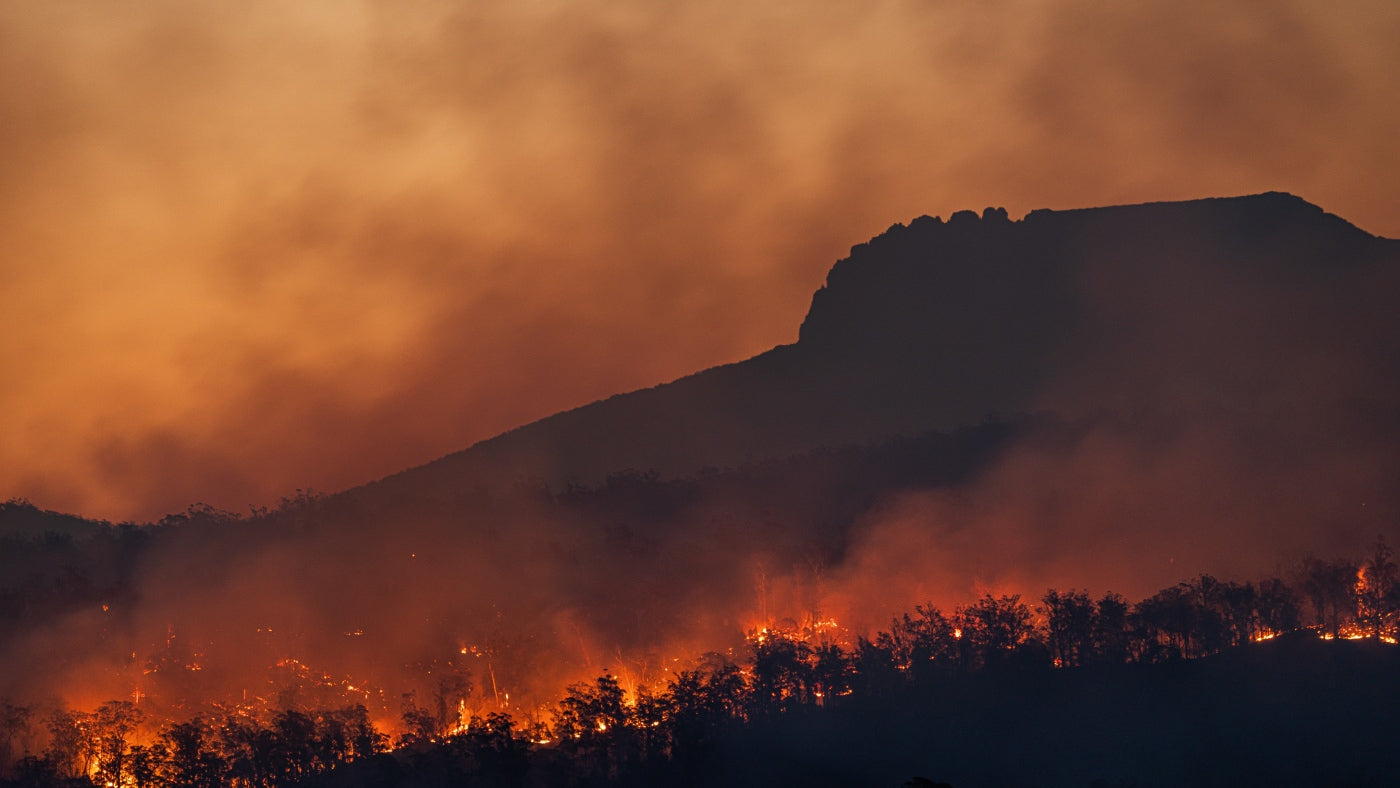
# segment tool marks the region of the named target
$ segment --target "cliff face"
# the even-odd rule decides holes
[[[1267,279],[1287,273],[1287,269],[1358,261],[1388,245],[1293,195],[1270,193],[1255,196],[1063,211],[1037,210],[1018,222],[1009,219],[1004,209],[987,208],[980,217],[969,210],[954,214],[947,222],[924,216],[852,248],[850,256],[836,263],[815,298],[801,330],[801,344],[832,349],[903,340],[932,331],[964,334],[1008,322],[1021,331],[1047,327],[1037,320],[1064,318],[1056,311],[1074,308],[1080,278],[1102,265],[1132,271],[1146,281],[1184,265],[1233,267]]]
[[[1015,222],[1000,208],[897,224],[837,262],[815,295],[796,344],[647,390],[625,394],[541,420],[381,483],[410,492],[493,478],[591,483],[621,468],[652,469],[669,476],[827,445],[877,440],[896,434],[976,423],[994,414],[1055,413],[1230,412],[1276,406],[1279,419],[1308,420],[1317,408],[1342,407],[1357,397],[1387,408],[1400,386],[1400,242],[1376,238],[1292,195],[1271,193],[1256,196],[1062,211],[1039,210]],[[1318,376],[1331,376],[1331,389],[1319,385]]]

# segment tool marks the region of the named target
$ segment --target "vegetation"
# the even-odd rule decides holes
[[[948,719],[977,731],[1004,708],[1035,709],[1037,704],[1093,697],[1096,687],[1128,687],[1143,693],[1170,665],[1211,664],[1207,657],[1298,646],[1250,645],[1266,639],[1328,647],[1322,639],[1394,642],[1400,625],[1400,578],[1389,546],[1380,539],[1363,562],[1307,560],[1296,578],[1239,583],[1202,575],[1132,604],[1112,592],[1096,599],[1081,590],[1048,590],[1036,604],[1015,596],[987,596],[946,613],[929,604],[894,619],[884,631],[846,643],[827,626],[752,631],[744,656],[709,654],[661,686],[626,692],[615,675],[570,687],[547,721],[524,725],[505,713],[463,720],[451,710],[450,697],[471,692],[471,681],[461,674],[424,709],[406,699],[400,736],[394,744],[372,725],[364,705],[338,709],[286,708],[265,719],[238,709],[169,724],[145,719],[139,705],[127,700],[106,702],[91,712],[0,705],[0,786],[141,786],[448,785],[591,785],[732,784],[735,763],[835,725],[849,735],[898,720],[892,741],[924,729],[958,742],[962,729],[941,729]],[[1357,718],[1385,737],[1397,721],[1392,702]],[[1361,781],[1400,778],[1383,758],[1366,766]],[[1375,674],[1394,685],[1397,650],[1375,644],[1387,660]],[[1201,672],[1186,687],[1221,692],[1221,680]],[[1247,662],[1229,680],[1270,675],[1258,664]],[[1372,683],[1364,665],[1346,681]],[[840,785],[845,778],[829,774],[808,779]],[[1291,677],[1282,686],[1314,698]],[[1340,665],[1351,652],[1335,652],[1329,659]]]

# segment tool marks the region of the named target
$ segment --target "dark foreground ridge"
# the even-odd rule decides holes
[[[1291,194],[1269,193],[1252,196],[1061,211],[1038,210],[1015,222],[1001,209],[956,212],[947,221],[923,216],[857,246],[832,268],[801,327],[799,341],[746,360],[560,413],[369,486],[355,494],[438,495],[465,485],[540,480],[557,489],[571,483],[593,484],[623,469],[652,469],[666,478],[829,446],[877,441],[897,435],[976,424],[992,415],[1039,412],[1059,407],[1056,396],[1074,396],[1078,408],[1114,409],[1124,353],[1147,354],[1160,348],[1128,345],[1144,340],[1201,352],[1202,357],[1175,358],[1192,375],[1221,373],[1255,378],[1227,381],[1217,395],[1226,408],[1262,379],[1313,374],[1287,364],[1300,344],[1393,349],[1400,347],[1400,319],[1395,317],[1394,296],[1400,289],[1400,242],[1377,238]],[[1283,336],[1276,323],[1286,317],[1315,319],[1319,332],[1311,337]],[[1074,375],[1092,367],[1097,379],[1082,382]],[[1186,317],[1205,317],[1209,325],[1190,324]]]

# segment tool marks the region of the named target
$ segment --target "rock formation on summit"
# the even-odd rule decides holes
[[[1336,409],[1360,415],[1382,430],[1400,384],[1400,242],[1375,237],[1295,196],[1269,193],[1251,196],[1060,211],[1040,209],[1013,221],[1003,209],[955,212],[947,221],[923,216],[852,248],[815,294],[796,343],[653,388],[624,394],[535,422],[381,483],[406,490],[452,486],[467,478],[537,479],[554,486],[595,482],[615,470],[648,468],[668,477],[836,444],[878,441],[890,436],[978,423],[997,414],[1050,413],[1070,418],[1095,413],[1141,414],[1265,410],[1282,423],[1327,420]]]

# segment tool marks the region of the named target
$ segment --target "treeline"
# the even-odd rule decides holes
[[[363,706],[316,712],[283,710],[267,721],[232,712],[217,720],[202,717],[163,726],[148,743],[137,743],[144,720],[142,711],[132,701],[109,701],[92,712],[56,711],[40,721],[32,720],[32,709],[0,704],[0,723],[5,724],[0,753],[9,759],[8,777],[1,784],[9,786],[294,786],[312,776],[385,750],[386,737],[374,729]],[[31,740],[37,726],[47,733],[48,744],[41,755],[22,754],[16,761],[13,756]]]
[[[754,630],[742,660],[716,653],[706,654],[694,669],[675,672],[664,687],[625,691],[618,677],[606,673],[592,682],[572,685],[547,722],[522,724],[503,712],[467,720],[452,712],[453,699],[445,695],[429,710],[407,698],[397,741],[375,729],[363,705],[336,710],[286,709],[266,718],[233,710],[159,727],[130,701],[110,701],[91,713],[62,710],[37,719],[33,708],[0,705],[0,786],[226,786],[266,788],[300,785],[640,785],[705,783],[725,750],[803,719],[833,715],[852,708],[883,709],[937,688],[943,698],[957,698],[958,688],[986,681],[1045,684],[1063,668],[1088,675],[1112,665],[1157,665],[1197,658],[1290,633],[1292,638],[1375,638],[1394,643],[1400,624],[1400,577],[1390,548],[1379,539],[1366,561],[1306,561],[1293,578],[1241,583],[1200,575],[1133,604],[1112,592],[1095,600],[1083,591],[1048,590],[1035,605],[1017,596],[986,597],[946,613],[928,604],[893,620],[885,631],[846,643],[829,622]],[[471,683],[460,677],[453,693],[470,697]]]
[[[324,498],[313,491],[298,489],[293,497],[283,497],[275,508],[251,507],[249,517],[201,503],[191,504],[184,512],[169,514],[153,524],[113,523],[44,510],[21,498],[0,502],[0,641],[17,637],[68,613],[101,605],[127,606],[139,598],[140,571],[156,547],[171,549],[176,542],[216,543],[234,551],[259,541],[265,545],[275,530],[267,524],[276,516],[277,527],[308,518]]]
[[[453,485],[448,501],[424,491],[403,497],[377,498],[369,487],[331,496],[301,488],[270,506],[250,505],[246,514],[197,503],[152,523],[111,523],[45,510],[24,499],[0,500],[0,642],[13,641],[66,614],[107,604],[126,610],[139,600],[144,571],[165,572],[162,562],[179,553],[237,555],[305,538],[339,539],[382,532],[384,524],[445,522],[453,529],[477,519],[588,522],[634,535],[697,528],[692,514],[702,502],[720,500],[739,517],[765,516],[763,549],[798,541],[818,545],[825,553],[834,553],[849,528],[873,503],[901,490],[944,487],[968,478],[1014,438],[1030,430],[1037,422],[1024,418],[889,439],[877,444],[816,449],[795,455],[752,462],[737,468],[709,468],[685,478],[662,478],[654,471],[621,470],[592,486],[571,485],[557,491],[535,478]]]

